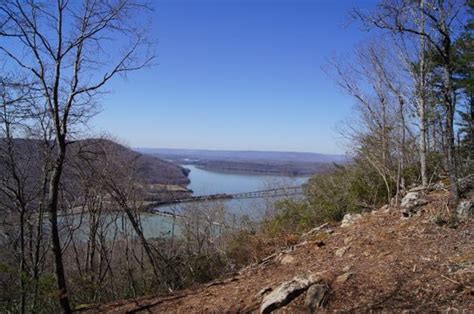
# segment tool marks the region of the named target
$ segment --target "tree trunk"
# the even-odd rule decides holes
[[[427,148],[426,107],[426,52],[426,40],[424,36],[420,36],[420,67],[418,90],[418,111],[420,126],[420,147],[419,151],[420,155],[420,168],[422,183],[422,185],[426,187],[428,185],[428,181],[426,161]],[[423,33],[425,32],[425,25],[424,16],[422,15],[420,26],[420,32]],[[420,0],[420,7],[423,11],[424,4],[424,0]]]
[[[401,163],[400,167],[401,175],[401,179],[400,186],[403,191],[405,188],[405,181],[404,174],[405,168],[406,148],[406,125],[404,111],[404,104],[403,100],[400,100],[400,109],[401,129],[402,132],[401,137],[402,137],[401,142]]]
[[[23,206],[20,206],[21,210],[20,215],[20,251],[21,255],[20,260],[20,288],[21,292],[20,307],[21,314],[26,313],[26,285],[25,280],[26,275],[25,246],[25,211]]]
[[[451,40],[446,24],[446,18],[442,10],[440,28],[444,34],[443,43],[444,56],[443,60],[444,62],[443,66],[444,70],[444,84],[443,89],[444,103],[446,110],[446,130],[447,144],[446,146],[447,150],[446,154],[447,158],[447,169],[450,181],[450,190],[453,201],[456,204],[459,198],[459,193],[457,185],[457,170],[455,156],[455,142],[454,125],[455,105],[453,79],[453,69],[451,53]]]
[[[426,158],[427,152],[427,137],[426,120],[425,103],[423,99],[420,99],[419,109],[420,127],[420,141],[419,145],[420,153],[420,168],[422,183],[423,187],[428,185],[427,166]]]
[[[60,182],[66,151],[66,146],[63,141],[59,140],[58,145],[59,152],[53,169],[50,181],[48,202],[47,206],[50,216],[52,243],[52,248],[54,256],[55,266],[55,272],[59,294],[59,299],[60,305],[64,313],[72,313],[69,301],[65,274],[62,255],[61,243],[59,233],[57,211],[58,213],[58,202]]]
[[[448,91],[449,89],[449,84],[445,92],[445,101],[447,106],[446,111],[446,139],[447,141],[446,150],[447,162],[446,160],[448,174],[450,182],[450,190],[452,198],[454,203],[458,203],[459,195],[457,184],[456,162],[455,157],[455,147],[454,124],[454,107],[451,103],[449,106],[451,98]],[[448,82],[451,80],[449,78]]]
[[[467,144],[469,148],[468,151],[468,159],[471,163],[474,159],[474,96],[472,90],[470,93],[470,119],[469,123],[470,131],[470,140],[468,144]]]
[[[36,313],[37,311],[37,306],[39,291],[40,262],[42,245],[43,237],[43,222],[44,206],[46,198],[47,189],[48,183],[48,173],[47,166],[43,165],[42,183],[42,187],[41,200],[39,206],[38,220],[36,230],[36,239],[34,257],[33,277],[34,281],[34,291],[33,300],[32,311]],[[46,157],[44,156],[44,157],[46,161]]]

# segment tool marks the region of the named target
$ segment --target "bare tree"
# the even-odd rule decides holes
[[[0,99],[1,111],[0,116],[2,141],[0,144],[0,167],[3,173],[0,192],[4,196],[8,199],[11,206],[6,206],[8,210],[18,214],[19,237],[20,255],[19,260],[20,292],[20,312],[25,314],[26,308],[26,294],[25,290],[26,266],[26,238],[25,231],[27,215],[27,208],[31,200],[31,196],[27,195],[26,180],[24,168],[22,172],[21,166],[25,167],[27,161],[23,160],[23,166],[18,157],[19,153],[15,146],[14,139],[15,130],[17,125],[21,125],[26,116],[25,100],[29,99],[28,92],[21,84],[9,82],[8,78],[0,78]]]
[[[382,178],[385,184],[387,201],[390,202],[392,194],[392,183],[397,181],[393,172],[393,146],[394,138],[393,134],[394,126],[394,108],[390,90],[387,86],[385,75],[388,75],[383,67],[380,57],[376,57],[377,53],[374,49],[365,47],[358,50],[356,56],[355,65],[333,59],[328,74],[333,77],[342,89],[356,100],[357,123],[348,123],[345,132],[345,136],[349,137],[354,146],[355,151],[365,158]]]
[[[28,312],[26,280],[33,279],[35,290],[38,285],[39,265],[41,264],[43,247],[42,243],[43,233],[42,226],[43,222],[41,202],[41,195],[45,185],[44,176],[40,169],[41,160],[45,160],[41,146],[41,142],[35,141],[28,142],[31,131],[31,119],[36,115],[35,108],[36,97],[33,86],[26,80],[13,75],[0,78],[0,167],[2,174],[0,178],[1,185],[0,190],[0,210],[9,212],[8,216],[19,218],[15,223],[18,231],[19,253],[18,262],[19,266],[20,298],[20,312]],[[36,293],[31,303],[32,309],[36,309]]]
[[[54,132],[55,156],[49,183],[47,207],[51,225],[52,244],[55,260],[55,271],[59,292],[59,300],[63,311],[67,313],[71,312],[58,227],[59,194],[61,178],[67,149],[74,127],[80,127],[94,112],[94,96],[101,91],[105,84],[118,74],[140,69],[149,64],[153,58],[149,53],[149,44],[144,35],[142,18],[134,18],[147,12],[148,7],[133,0],[124,0],[108,1],[104,0],[75,2],[63,0],[51,1],[31,1],[7,0],[2,2],[0,9],[0,35],[2,39],[0,46],[1,57],[7,62],[10,68],[15,67],[27,74],[37,84],[38,92],[42,94]]]
[[[141,215],[144,211],[144,194],[143,187],[146,185],[138,178],[136,168],[137,160],[137,156],[124,154],[116,150],[120,146],[106,140],[101,148],[102,152],[101,161],[96,167],[95,175],[100,184],[107,192],[111,200],[124,212],[139,240],[145,252],[157,281],[162,280],[167,287],[169,291],[180,285],[180,275],[162,252],[157,249],[146,239],[141,222]],[[170,273],[166,274],[165,268]],[[170,274],[172,279],[168,278]]]
[[[397,204],[401,190],[405,189],[405,181],[404,176],[405,164],[407,157],[407,131],[406,114],[409,95],[403,83],[404,78],[402,72],[396,65],[392,64],[398,59],[394,55],[390,53],[383,43],[368,45],[365,58],[373,65],[372,68],[374,72],[388,91],[392,96],[394,104],[394,118],[393,126],[397,131],[394,130],[395,137],[392,139],[396,142],[397,158],[396,193],[396,202]]]
[[[422,134],[422,141],[421,145],[422,151],[426,146],[426,134],[424,126],[425,95],[423,93],[425,89],[425,77],[426,71],[425,52],[431,46],[439,57],[442,70],[442,85],[443,105],[445,109],[446,141],[446,166],[450,181],[451,193],[455,203],[458,198],[457,178],[455,158],[454,119],[456,104],[453,85],[454,59],[452,54],[453,40],[459,24],[460,16],[464,6],[464,1],[450,0],[427,0],[417,1],[395,0],[385,0],[380,3],[375,11],[369,14],[356,10],[354,15],[368,25],[380,29],[387,30],[393,34],[418,38],[420,42],[420,72],[421,78],[419,87],[421,90],[420,99],[424,102],[419,104]],[[414,16],[419,17],[414,20]],[[424,182],[428,179],[424,177]]]

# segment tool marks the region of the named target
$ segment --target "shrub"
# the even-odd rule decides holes
[[[376,172],[362,162],[357,162],[344,166],[335,165],[334,171],[323,174],[314,175],[304,187],[305,200],[283,200],[276,203],[276,215],[265,220],[263,224],[264,231],[273,236],[286,235],[290,233],[300,233],[322,223],[330,221],[340,221],[346,213],[359,212],[375,208],[386,202],[386,188],[382,179]]]
[[[308,204],[304,201],[298,201],[287,199],[279,201],[275,204],[277,214],[273,217],[266,218],[263,222],[263,230],[269,235],[273,237],[281,236],[293,233],[298,233],[313,225],[314,218],[312,213],[309,209]]]

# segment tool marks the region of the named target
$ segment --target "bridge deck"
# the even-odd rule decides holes
[[[298,195],[302,195],[303,191],[302,186],[293,186],[295,187],[290,187],[271,189],[248,192],[241,193],[225,194],[215,194],[199,196],[192,196],[192,197],[169,200],[161,202],[155,202],[154,206],[175,204],[195,202],[216,200],[225,199],[246,199],[255,198],[278,197],[291,196]]]

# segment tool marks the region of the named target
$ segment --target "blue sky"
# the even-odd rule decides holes
[[[158,39],[156,66],[114,80],[108,87],[109,93],[101,100],[102,111],[92,122],[93,130],[111,133],[132,147],[153,147],[210,149],[301,151],[328,153],[342,153],[344,149],[336,129],[337,122],[348,117],[353,103],[327,76],[321,68],[333,54],[349,54],[355,45],[367,36],[355,25],[347,26],[348,11],[355,6],[371,7],[374,1],[330,0],[299,1],[243,0],[169,0],[153,2],[154,10],[150,34]]]

